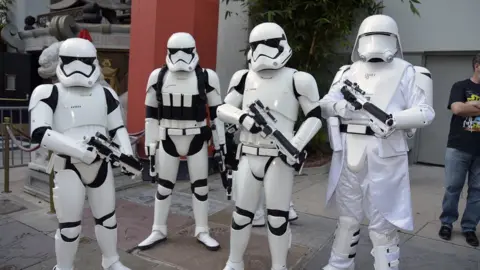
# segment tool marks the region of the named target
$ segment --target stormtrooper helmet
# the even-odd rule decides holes
[[[247,54],[247,61],[248,69],[251,69],[252,53],[252,50],[249,50]]]
[[[56,74],[58,79],[61,84],[67,87],[92,87],[97,81],[101,74],[101,71],[97,57],[97,52],[95,46],[88,40],[81,38],[71,38],[64,41],[59,48],[59,61],[56,70]]]
[[[372,15],[363,20],[358,32],[353,52],[351,58],[352,62],[360,61],[373,62],[390,62],[396,57],[403,58],[403,56],[397,24],[392,18],[386,15]]]
[[[286,35],[283,29],[275,23],[268,22],[260,24],[253,28],[250,34],[249,39],[251,54],[251,69],[254,71],[259,71],[269,69],[279,69],[285,66],[285,65],[292,55],[292,50],[288,43]]]
[[[199,60],[199,56],[196,49],[196,43],[193,37],[188,33],[182,32],[174,33],[169,39],[167,43],[167,52],[166,61],[169,71],[193,71],[198,64]]]

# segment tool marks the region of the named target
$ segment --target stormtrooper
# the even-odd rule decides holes
[[[407,151],[408,147],[406,140],[415,129],[425,127],[433,121],[435,113],[431,105],[431,87],[420,88],[415,86],[416,78],[414,67],[409,63],[404,61],[396,22],[390,17],[383,15],[373,15],[364,20],[359,29],[351,59],[354,64],[342,67],[337,74],[328,93],[320,102],[323,115],[328,121],[330,140],[333,151],[327,194],[327,206],[335,205],[340,215],[328,265],[323,270],[353,270],[359,235],[360,224],[366,215],[370,222],[368,229],[373,245],[371,253],[374,257],[374,270],[398,270],[400,257],[398,229],[413,230]],[[393,122],[392,126],[382,125],[368,114],[364,106],[357,111],[344,97],[342,92],[345,88],[345,79],[354,82],[364,91],[364,98],[392,116]]]
[[[239,163],[235,178],[236,198],[236,209],[233,213],[230,242],[230,254],[224,270],[244,270],[243,258],[250,236],[255,211],[258,205],[263,185],[266,199],[269,247],[272,259],[272,270],[287,270],[286,260],[291,240],[289,222],[289,208],[291,199],[295,166],[301,161],[294,160],[281,151],[274,136],[262,136],[261,123],[256,123],[251,106],[258,100],[269,108],[270,113],[276,120],[275,127],[296,150],[301,151],[321,127],[321,110],[318,103],[320,99],[315,79],[310,74],[285,67],[292,54],[292,50],[289,45],[284,30],[276,23],[262,23],[254,28],[250,34],[249,41],[252,56],[250,70],[240,70],[233,75],[225,101],[218,109],[218,116],[224,122],[240,126],[240,141],[237,152]],[[293,127],[298,118],[299,106],[307,117],[305,121],[294,135]]]
[[[233,170],[233,179],[234,179],[238,165],[238,161],[234,157],[236,152],[237,144],[233,138],[235,134],[239,129],[238,125],[230,124],[227,128],[227,156],[230,157],[229,160],[230,165]],[[252,227],[263,227],[266,225],[264,205],[265,205],[265,197],[264,193],[261,193],[259,203],[252,222]],[[294,221],[298,219],[298,215],[295,210],[293,202],[291,200],[289,211],[289,222]],[[248,69],[251,69],[251,62],[252,50],[248,50],[247,57]],[[239,87],[245,86],[242,84],[237,87],[237,91],[245,91]],[[241,70],[240,72],[245,72],[248,70]]]
[[[217,251],[220,247],[218,242],[210,236],[208,224],[208,151],[207,144],[212,136],[212,129],[207,125],[206,105],[209,106],[211,121],[215,127],[214,131],[218,137],[216,151],[225,154],[225,133],[224,124],[217,117],[216,108],[222,103],[218,75],[210,69],[203,69],[198,65],[199,59],[194,38],[189,33],[175,33],[168,40],[167,47],[166,66],[153,71],[148,80],[146,99],[145,142],[147,156],[156,157],[155,171],[151,170],[152,176],[157,178],[158,186],[155,198],[154,221],[151,234],[137,246],[142,250],[147,249],[165,240],[167,236],[167,219],[171,202],[171,196],[176,180],[181,156],[186,156],[191,183],[194,219],[196,224],[195,236],[208,250]]]
[[[87,146],[84,142],[84,137],[94,136],[98,132],[113,139],[120,147],[121,152],[127,155],[133,155],[128,134],[123,122],[117,95],[111,89],[103,87],[98,81],[101,72],[95,47],[90,41],[79,38],[71,38],[63,42],[59,49],[59,62],[56,69],[57,83],[40,85],[34,90],[29,104],[31,119],[32,140],[54,153],[50,161],[55,172],[54,201],[59,225],[55,237],[55,245],[57,264],[54,269],[61,270],[72,270],[81,232],[81,220],[83,212],[85,195],[87,195],[95,223],[95,232],[102,254],[102,268],[110,270],[130,270],[120,262],[116,247],[117,243],[117,225],[115,211],[115,190],[111,164],[100,158],[95,149]]]

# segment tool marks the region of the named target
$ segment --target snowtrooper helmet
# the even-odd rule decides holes
[[[59,61],[56,70],[56,75],[60,83],[67,87],[92,87],[98,80],[101,74],[101,70],[97,56],[97,51],[94,45],[88,40],[81,38],[71,38],[64,41],[59,48]]]
[[[193,71],[198,64],[199,60],[199,56],[196,49],[196,43],[193,37],[188,33],[182,32],[174,33],[169,39],[167,43],[167,52],[166,61],[169,71]]]
[[[286,35],[283,29],[277,24],[269,22],[260,24],[253,28],[250,34],[249,39],[251,54],[251,69],[254,71],[259,71],[269,69],[279,69],[285,66],[285,65],[292,56],[292,50],[288,43]]]
[[[355,62],[360,60],[368,62],[375,61],[391,62],[396,57],[403,58],[403,56],[397,24],[392,18],[386,15],[372,15],[363,20],[360,26],[355,43],[351,58],[352,62]]]

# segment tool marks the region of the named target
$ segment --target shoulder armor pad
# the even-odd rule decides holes
[[[331,86],[332,86],[339,82],[341,79],[344,73],[350,69],[350,65],[345,65],[341,67],[340,68],[337,72],[332,82]]]
[[[311,74],[304,72],[299,71],[293,74],[293,81],[295,88],[296,92],[298,95],[307,97],[310,101],[314,102],[319,100],[320,98],[318,87],[315,79]]]
[[[103,88],[110,92],[113,97],[118,101],[120,100],[120,99],[118,95],[111,87],[103,86]]]
[[[159,74],[162,68],[158,68],[154,70],[153,70],[150,75],[148,79],[146,91],[148,92],[149,89],[157,83],[158,77]]]
[[[43,84],[38,86],[34,89],[30,98],[28,111],[32,110],[41,100],[47,99],[51,96],[54,85],[52,84]]]
[[[229,92],[234,88],[243,82],[244,83],[245,78],[249,71],[248,69],[241,69],[243,70],[238,70],[238,71],[234,73],[231,79],[229,84],[228,91]],[[241,89],[241,94],[243,94],[243,91],[244,89]],[[244,84],[243,87],[244,88]]]
[[[422,74],[426,76],[431,78],[431,73],[427,68],[419,66],[414,66],[415,72],[417,74]]]
[[[209,86],[210,86],[215,89],[215,90],[219,95],[220,93],[220,84],[218,76],[216,72],[210,69],[204,69],[208,76],[208,82]]]

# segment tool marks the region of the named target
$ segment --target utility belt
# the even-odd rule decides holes
[[[248,146],[244,145],[240,143],[238,146],[237,151],[237,159],[239,159],[241,155],[247,154],[252,155],[259,156],[278,157],[279,155],[279,150],[275,148],[263,148]]]
[[[375,134],[373,130],[368,126],[353,124],[340,124],[339,128],[342,133],[354,134],[363,135],[367,135],[372,136]]]
[[[208,126],[201,126],[203,127],[191,128],[183,128],[185,129],[177,128],[171,128],[159,127],[159,136],[160,140],[165,140],[167,137],[167,135],[176,136],[180,136],[197,135],[202,134],[205,138],[205,140],[209,140],[211,138],[212,132],[210,127]]]

